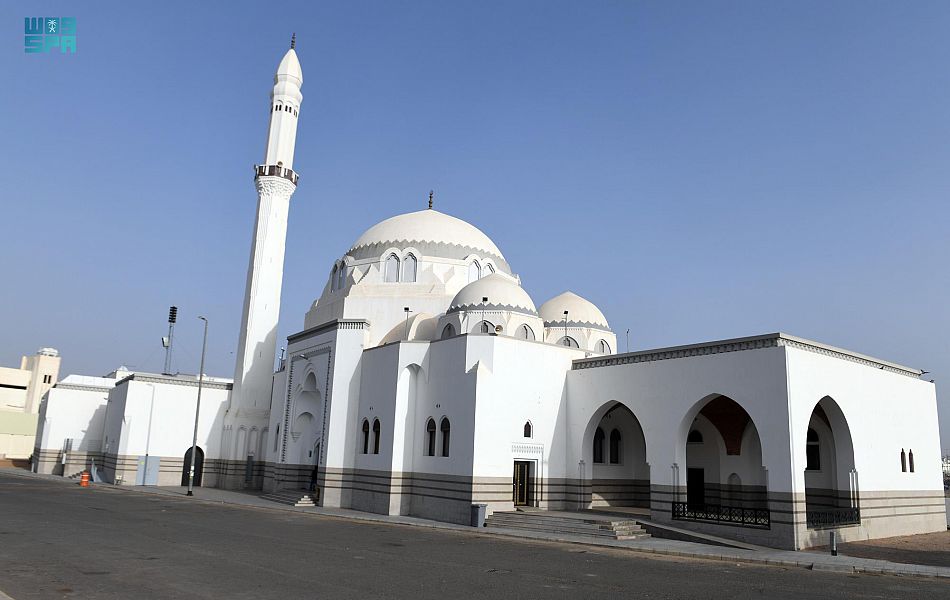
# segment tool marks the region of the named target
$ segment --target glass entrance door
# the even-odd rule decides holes
[[[531,461],[514,461],[513,490],[514,502],[515,506],[530,506],[533,502],[533,497],[531,475]]]

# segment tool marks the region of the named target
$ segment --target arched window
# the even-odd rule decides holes
[[[443,329],[441,336],[441,339],[445,339],[456,336],[456,331],[454,325],[448,323]]]
[[[450,441],[450,423],[448,417],[443,417],[440,424],[441,436],[441,456],[445,457],[449,457]]]
[[[399,270],[400,262],[398,257],[394,254],[390,254],[386,261],[385,266],[384,281],[390,283],[399,282]]]
[[[527,421],[524,425],[524,437],[527,438],[532,438],[533,436],[533,429],[532,425],[530,421]]]
[[[611,350],[609,344],[604,340],[602,339],[597,342],[596,348],[596,352],[604,354],[609,354]]]
[[[364,454],[368,454],[369,448],[369,423],[365,418],[362,423],[362,434],[363,438],[362,453]]]
[[[593,462],[596,464],[604,464],[604,447],[605,435],[602,429],[598,427],[595,432],[593,440]]]
[[[426,424],[426,439],[425,456],[435,456],[436,432],[436,428],[435,421],[431,418],[429,418]]]
[[[806,441],[806,470],[811,470],[816,471],[820,470],[820,450],[819,437],[817,433],[813,428],[809,428],[807,432]]]
[[[703,437],[700,431],[696,430],[693,430],[689,432],[687,439],[687,443],[693,443],[700,444],[704,442]]]
[[[908,460],[909,470],[911,473],[915,472],[914,458],[912,450],[909,450],[908,455]]]
[[[495,273],[495,269],[494,268],[491,264],[487,263],[486,262],[483,272],[483,276],[485,276],[490,275]]]
[[[338,274],[338,269],[336,265],[334,265],[331,275],[330,283],[330,287],[331,291],[335,290],[337,286]]]
[[[403,269],[402,278],[402,282],[416,282],[417,276],[417,259],[413,254],[409,254],[405,258]]]
[[[381,430],[380,421],[377,419],[375,419],[373,425],[373,437],[374,441],[373,448],[373,454],[379,454],[380,444],[380,436]]]
[[[494,325],[487,321],[482,321],[479,323],[478,332],[485,334],[490,333],[494,331]]]
[[[480,265],[477,260],[470,263],[468,271],[468,282],[470,283],[480,278]]]
[[[339,267],[337,284],[336,286],[338,290],[343,288],[345,285],[347,270],[345,263],[341,263],[340,267]]]
[[[571,337],[567,336],[563,336],[558,342],[558,344],[564,346],[574,348],[579,348],[577,341]]]
[[[536,341],[535,335],[532,329],[528,325],[524,324],[517,329],[516,335],[517,338],[532,341]]]
[[[613,429],[611,432],[609,442],[609,460],[610,464],[620,464],[621,460],[621,435],[618,429]]]
[[[901,465],[901,471],[906,473],[907,469],[906,454],[903,448],[901,451],[900,457]]]

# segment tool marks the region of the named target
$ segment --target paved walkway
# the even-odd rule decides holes
[[[212,488],[196,488],[194,497],[187,499],[185,487],[148,487],[114,486],[95,484],[98,489],[108,489],[120,493],[152,494],[176,497],[185,500],[236,505],[258,509],[283,511],[371,522],[414,526],[456,531],[474,535],[496,535],[537,540],[563,542],[620,549],[662,555],[792,567],[846,573],[867,573],[926,576],[950,579],[950,567],[895,563],[890,561],[840,555],[836,557],[814,553],[769,549],[749,550],[654,538],[631,540],[594,539],[587,537],[498,528],[475,528],[413,517],[382,515],[346,509],[317,507],[294,507],[273,502],[260,497],[260,492],[252,493]],[[75,481],[65,480],[61,477],[35,474],[19,469],[0,469],[4,473],[26,477],[36,477],[61,481],[65,485],[76,485]]]

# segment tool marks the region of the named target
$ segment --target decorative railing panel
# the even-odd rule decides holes
[[[709,522],[754,528],[770,529],[770,513],[769,509],[739,507],[705,504],[693,504],[675,501],[672,505],[672,516],[673,520]]]
[[[824,510],[810,510],[806,511],[806,515],[807,527],[813,529],[831,528],[846,525],[856,525],[861,523],[860,510],[857,506],[850,508],[840,508]]]
[[[255,168],[255,173],[256,177],[271,176],[281,177],[288,180],[296,186],[300,176],[295,172],[293,170],[276,165],[257,165]]]

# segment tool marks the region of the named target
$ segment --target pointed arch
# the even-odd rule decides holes
[[[414,254],[410,253],[405,256],[402,272],[402,282],[416,282],[417,278],[417,270],[418,262]]]
[[[391,253],[385,260],[384,275],[384,282],[391,283],[395,283],[399,281],[400,265],[400,260],[395,253]]]

